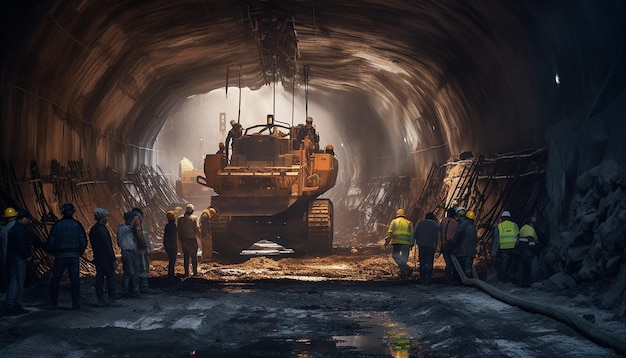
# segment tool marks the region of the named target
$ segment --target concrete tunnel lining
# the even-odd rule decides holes
[[[370,103],[369,113],[339,113],[340,131],[346,134],[355,128],[390,127],[383,143],[389,143],[406,128],[414,128],[419,140],[414,150],[445,145],[444,149],[423,153],[423,163],[441,162],[463,150],[490,153],[541,146],[545,127],[567,111],[556,107],[557,102],[576,103],[601,84],[617,48],[609,45],[618,37],[610,20],[623,10],[623,4],[612,2],[593,5],[584,1],[566,4],[559,1],[525,4],[498,2],[475,4],[454,1],[436,2],[369,2],[367,7],[360,2],[254,2],[206,1],[131,3],[103,2],[70,2],[52,5],[9,1],[3,5],[6,52],[3,58],[3,158],[18,164],[35,157],[42,162],[82,158],[94,168],[110,166],[122,171],[131,169],[138,163],[152,160],[151,153],[140,148],[150,148],[167,117],[185,97],[223,87],[226,68],[241,66],[243,86],[256,90],[264,85],[250,9],[264,8],[266,13],[259,16],[291,15],[297,36],[299,54],[298,67],[311,66],[311,96],[324,105],[359,109],[361,103]],[[381,152],[378,146],[354,144],[362,134],[344,140],[360,150],[352,152],[356,162],[366,166],[369,158]],[[553,80],[556,71],[564,78],[560,89]],[[593,59],[580,53],[581,48],[594,53]]]

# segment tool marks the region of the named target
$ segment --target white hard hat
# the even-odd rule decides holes
[[[186,206],[186,211],[188,211],[193,212],[195,209],[193,204],[189,203]]]
[[[313,122],[313,118],[309,116],[309,117],[306,118],[306,122],[308,123],[312,123]]]
[[[465,208],[461,206],[460,206],[456,208],[455,211],[457,213],[462,210],[465,211]]]
[[[501,217],[509,217],[509,218],[511,217],[511,213],[508,211],[503,211],[501,215]]]
[[[234,126],[237,122],[235,120],[231,120],[230,122],[231,126]]]

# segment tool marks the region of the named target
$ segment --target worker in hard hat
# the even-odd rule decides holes
[[[313,118],[309,116],[306,118],[305,125],[299,127],[297,134],[297,142],[299,147],[295,149],[299,149],[303,144],[307,150],[314,151],[319,151],[319,136],[316,132],[316,130],[313,126]]]
[[[413,227],[412,222],[406,219],[404,209],[397,209],[396,218],[390,222],[387,234],[385,238],[385,248],[390,244],[393,246],[392,255],[400,270],[400,279],[404,280],[411,276],[412,271],[407,264],[410,251],[414,243],[412,237]]]
[[[3,216],[4,218],[4,223],[0,225],[0,238],[1,242],[0,249],[0,292],[5,292],[7,288],[8,282],[8,267],[6,262],[8,234],[11,229],[15,223],[17,215],[17,211],[12,207],[9,207],[4,210]]]
[[[224,142],[219,142],[218,147],[218,152],[217,150],[216,154],[226,154],[226,146]]]
[[[177,235],[176,214],[172,209],[166,213],[167,223],[164,228],[163,245],[165,250],[168,257],[168,278],[173,279],[175,276],[175,266],[177,255]]]
[[[325,149],[325,153],[330,155],[335,156],[334,148],[331,144],[327,144],[329,145],[326,145]]]
[[[27,226],[32,219],[31,213],[26,210],[20,210],[17,214],[15,223],[8,234],[7,243],[7,254],[6,258],[9,271],[9,281],[6,297],[6,315],[18,315],[29,312],[22,307],[25,280],[27,271],[27,266],[32,260],[31,250],[32,234],[30,230]]]
[[[507,282],[511,279],[514,273],[512,269],[513,268],[512,263],[514,255],[514,249],[519,236],[519,229],[517,224],[512,221],[510,211],[502,211],[500,223],[494,228],[494,239],[491,252],[492,256],[496,257],[496,262],[498,274],[498,278],[500,281]]]
[[[439,228],[441,237],[440,238],[440,245],[441,243],[440,251],[444,258],[445,264],[445,280],[447,284],[452,284],[457,278],[451,258],[451,254],[453,247],[453,240],[457,230],[458,226],[457,214],[454,208],[449,208],[446,213],[446,217],[441,222]]]
[[[455,235],[453,239],[453,246],[452,253],[457,259],[463,270],[463,272],[467,278],[473,278],[473,261],[475,254],[477,243],[477,232],[474,224],[475,218],[475,213],[468,209],[463,216],[459,218],[459,224]]]
[[[415,231],[413,233],[413,239],[419,248],[420,278],[420,282],[425,285],[430,285],[432,282],[432,276],[435,251],[438,243],[439,233],[439,226],[434,213],[430,212],[425,215],[425,218],[417,223]]]
[[[534,228],[536,224],[537,219],[535,215],[531,215],[527,223],[520,228],[519,238],[516,244],[515,251],[516,249],[519,260],[521,275],[520,287],[529,287],[531,280],[531,265],[533,257],[539,250],[539,240]]]
[[[178,218],[178,237],[181,243],[183,253],[184,269],[184,276],[189,277],[189,261],[191,261],[193,272],[193,276],[197,276],[198,273],[197,268],[197,258],[198,244],[197,240],[198,230],[198,222],[197,218],[193,213],[195,209],[193,204],[189,203],[186,206],[185,213]]]
[[[116,284],[115,281],[115,271],[117,264],[115,255],[112,244],[112,239],[109,231],[106,226],[109,220],[109,212],[103,208],[96,208],[93,213],[95,223],[91,228],[88,236],[91,244],[93,255],[93,261],[96,267],[95,288],[96,296],[98,301],[97,304],[100,307],[109,305],[115,301]],[[107,285],[107,293],[108,299],[104,297],[104,288],[105,280]]]
[[[200,222],[200,241],[202,246],[202,250],[201,261],[202,263],[211,261],[213,248],[212,242],[211,221],[216,214],[216,209],[210,206],[203,210],[199,220]]]
[[[241,124],[234,120],[230,120],[231,128],[228,133],[225,142],[225,150],[228,157],[229,146],[229,142],[231,150],[234,146],[235,139],[236,139],[242,136],[243,132],[243,128]]]

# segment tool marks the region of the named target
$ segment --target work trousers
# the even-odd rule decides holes
[[[201,238],[202,251],[201,262],[208,262],[212,259],[213,243],[212,236],[210,235],[202,235]]]
[[[430,285],[432,282],[432,276],[434,260],[435,251],[435,247],[425,246],[419,246],[420,279],[422,284],[426,285]]]
[[[24,282],[25,282],[27,262],[20,258],[15,258],[7,264],[9,278],[6,296],[6,306],[8,310],[16,306],[21,307],[23,300]]]
[[[392,256],[394,260],[397,264],[400,270],[400,279],[407,279],[409,272],[409,267],[407,264],[412,245],[400,244],[392,244],[393,247]]]
[[[519,263],[519,268],[521,271],[521,279],[520,286],[525,287],[530,286],[532,267],[531,265],[534,254],[531,247],[528,242],[518,242],[516,246],[517,255]]]
[[[512,263],[514,255],[514,251],[513,247],[512,249],[500,249],[497,254],[498,272],[498,276],[499,280],[503,282],[507,282],[511,279],[512,273]]]
[[[444,258],[445,264],[445,280],[447,284],[451,284],[459,282],[454,265],[451,258],[451,253],[449,252],[443,252],[442,254]]]
[[[72,304],[72,308],[76,309],[80,308],[79,298],[80,292],[79,269],[79,257],[56,257],[52,269],[52,274],[50,282],[50,295],[52,307],[57,307],[59,298],[59,290],[61,278],[66,269],[67,269],[70,281]]]
[[[139,295],[139,279],[138,275],[139,269],[139,260],[140,258],[138,252],[135,250],[122,250],[121,255],[123,270],[122,290],[121,293],[123,296],[134,295]]]
[[[467,278],[473,278],[473,257],[469,256],[456,256],[457,259],[459,263],[463,270],[463,272]]]
[[[189,262],[191,259],[192,269],[193,275],[197,275],[197,257],[198,245],[197,241],[195,237],[191,238],[181,238],[181,244],[183,253],[183,257],[184,271],[185,276],[189,276]]]
[[[137,249],[138,257],[138,277],[139,281],[140,289],[144,290],[149,289],[149,269],[150,265],[149,256],[147,249]]]
[[[113,262],[106,264],[96,264],[95,289],[97,297],[99,303],[103,302],[104,294],[104,286],[105,280],[107,285],[107,290],[108,296],[110,301],[114,301],[116,288],[115,287],[115,267]]]
[[[168,257],[168,277],[170,278],[174,278],[175,270],[175,266],[177,255],[177,251],[176,247],[172,248],[166,248],[166,252]]]

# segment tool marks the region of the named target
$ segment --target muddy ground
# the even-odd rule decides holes
[[[182,278],[182,259],[177,268],[178,277],[173,280],[166,279],[166,264],[157,254],[152,261],[151,284],[155,292],[135,299],[119,299],[111,307],[97,307],[92,276],[81,277],[81,311],[70,310],[69,283],[63,283],[60,305],[68,309],[47,310],[48,288],[44,283],[30,285],[26,292],[25,307],[29,312],[19,316],[0,316],[0,357],[300,357],[535,357],[552,356],[575,357],[620,357],[616,351],[594,343],[569,326],[544,316],[530,313],[498,301],[476,288],[442,284],[443,263],[439,260],[435,274],[435,284],[428,286],[418,285],[416,277],[404,282],[397,281],[395,266],[380,248],[338,249],[330,256],[322,258],[280,258],[255,257],[242,262],[201,264],[199,278]],[[582,291],[554,293],[542,290],[540,283],[526,290],[511,285],[494,284],[501,290],[521,297],[556,306],[595,321],[599,328],[626,336],[626,322],[613,314],[595,307],[593,296]],[[409,264],[416,265],[412,254]]]

